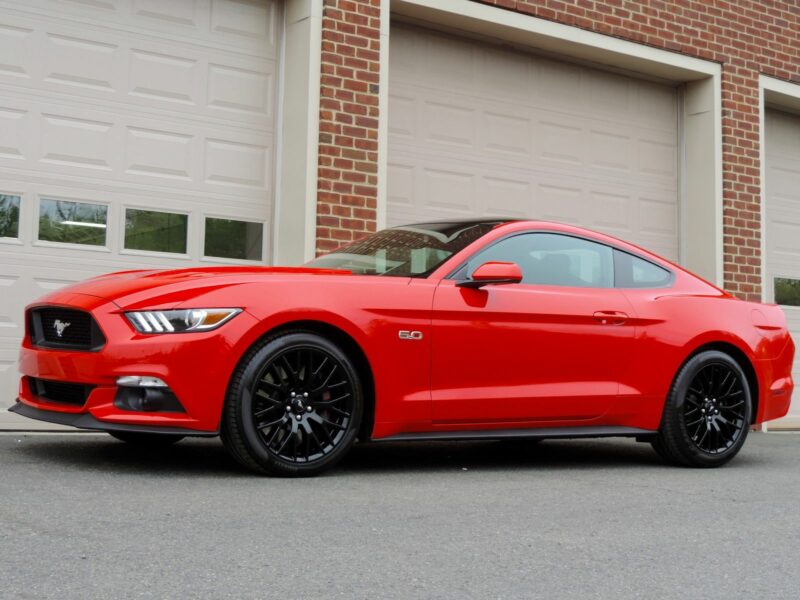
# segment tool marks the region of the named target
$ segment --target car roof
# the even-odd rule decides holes
[[[448,236],[467,228],[481,225],[491,227],[517,222],[526,221],[522,219],[505,218],[501,217],[493,218],[484,218],[478,219],[456,219],[410,223],[391,227],[391,229],[424,229]]]
[[[488,225],[492,225],[524,221],[533,221],[532,219],[528,219],[501,217],[484,217],[482,218],[446,219],[439,220],[409,223],[392,227],[411,227],[434,226],[458,226],[479,225],[483,224]]]

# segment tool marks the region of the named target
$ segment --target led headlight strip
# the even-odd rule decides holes
[[[139,311],[126,312],[125,316],[138,332],[150,334],[157,333],[177,333],[212,330],[220,326],[241,312],[240,308],[210,308],[208,309],[194,309]]]

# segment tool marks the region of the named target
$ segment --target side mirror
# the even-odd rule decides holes
[[[479,288],[491,284],[521,283],[523,277],[520,267],[516,264],[512,262],[486,262],[479,266],[473,273],[471,279],[460,281],[455,285],[460,287]]]

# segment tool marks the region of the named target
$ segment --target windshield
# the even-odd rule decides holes
[[[418,224],[387,229],[307,263],[308,267],[349,270],[356,274],[407,277],[424,277],[453,255],[484,235],[503,221],[486,222]]]

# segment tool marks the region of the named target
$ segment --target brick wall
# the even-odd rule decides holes
[[[377,193],[377,153],[380,40],[380,0],[324,0],[322,26],[322,54],[319,179],[317,214],[317,253],[327,252],[375,230]]]
[[[786,80],[800,81],[800,9],[794,1],[752,1],[641,0],[589,0],[476,0],[541,18],[717,62],[722,63],[724,226],[724,277],[726,289],[742,297],[757,300],[761,295],[760,254],[760,191],[758,73]],[[320,142],[319,251],[328,250],[374,228],[376,180],[379,0],[326,0],[323,27],[322,130]]]

